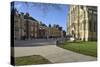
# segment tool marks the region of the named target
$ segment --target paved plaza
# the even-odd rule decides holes
[[[96,61],[97,59],[97,58],[89,56],[84,55],[77,53],[67,50],[61,48],[56,46],[56,41],[54,40],[47,40],[49,41],[43,40],[38,40],[34,42],[34,40],[29,41],[31,40],[27,41],[26,43],[24,42],[25,43],[20,42],[18,43],[23,44],[20,46],[14,47],[15,49],[14,48],[15,53],[15,57],[27,56],[32,55],[40,55],[44,57],[53,63],[57,63],[70,62],[80,62],[83,61],[81,62],[86,61]],[[16,44],[17,46],[18,41]],[[22,48],[22,45],[24,46]]]

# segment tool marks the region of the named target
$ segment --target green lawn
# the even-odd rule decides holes
[[[65,41],[64,44],[60,45],[59,46],[59,47],[70,50],[76,52],[87,55],[95,57],[97,57],[97,42],[96,41],[94,42],[95,41],[91,42],[93,41],[89,42],[91,41],[87,42],[69,42]]]
[[[19,66],[20,65],[26,65],[39,64],[47,64],[52,63],[50,61],[39,55],[34,55],[30,56],[18,57],[15,58],[15,65]]]

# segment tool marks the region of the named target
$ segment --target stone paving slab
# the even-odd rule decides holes
[[[57,63],[70,62],[75,62],[90,61],[96,61],[97,59],[97,58],[85,55],[77,53],[67,50],[64,49],[56,46],[57,45],[48,45],[46,46],[29,47],[14,47],[15,49],[14,48],[15,53],[15,57],[27,56],[32,55],[40,55],[44,57],[53,63]]]

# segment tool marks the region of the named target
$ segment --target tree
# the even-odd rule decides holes
[[[63,35],[65,38],[66,34],[66,31],[64,29],[63,31]]]
[[[59,28],[59,25],[57,23],[56,28]]]
[[[43,23],[42,22],[42,26],[47,27],[47,25]]]
[[[21,15],[24,15],[23,11],[22,13],[21,11]]]
[[[62,27],[57,28],[61,31],[62,31]]]
[[[49,24],[49,28],[51,28],[51,24]]]

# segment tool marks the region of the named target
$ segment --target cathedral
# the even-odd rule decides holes
[[[90,6],[76,5],[70,5],[69,8],[67,20],[67,34],[73,36],[75,39],[85,41],[93,40],[97,40],[97,7],[95,6]]]

